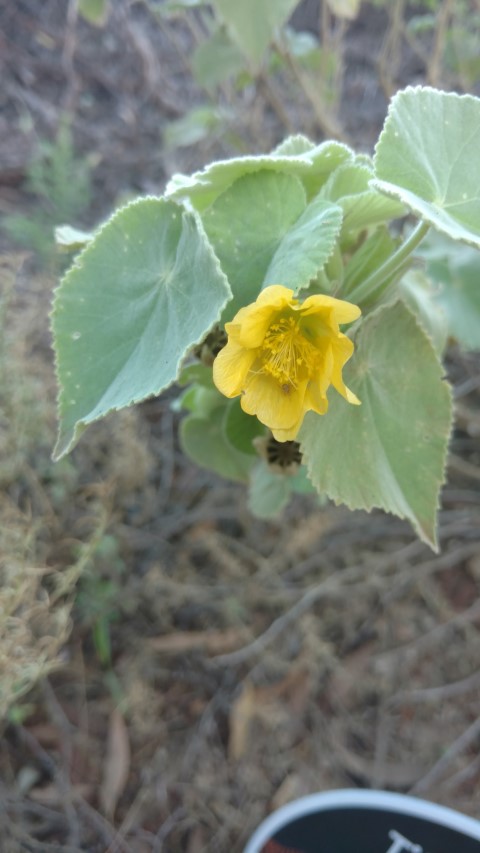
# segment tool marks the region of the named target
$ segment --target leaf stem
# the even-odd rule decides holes
[[[390,257],[356,288],[349,295],[350,301],[361,302],[370,301],[372,296],[376,296],[381,289],[388,281],[396,273],[402,270],[411,255],[423,239],[429,230],[430,224],[426,222],[420,221],[408,237]]]

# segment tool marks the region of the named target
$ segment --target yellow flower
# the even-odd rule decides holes
[[[354,345],[350,339],[340,332],[339,325],[352,322],[360,316],[361,310],[353,304],[325,295],[310,296],[302,304],[295,298],[292,290],[280,285],[272,285],[263,290],[255,302],[239,310],[232,322],[226,324],[228,342],[215,359],[213,367],[214,382],[221,393],[230,398],[241,395],[241,407],[247,414],[254,415],[271,430],[276,440],[287,441],[296,438],[306,412],[311,410],[324,415],[328,407],[326,392],[331,384],[349,403],[359,404],[360,400],[343,384],[342,368],[353,353]]]

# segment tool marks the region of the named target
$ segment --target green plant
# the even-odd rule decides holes
[[[480,65],[478,57],[478,42],[480,31],[479,5],[468,0],[426,0],[420,3],[409,3],[404,0],[389,4],[382,0],[374,0],[375,5],[385,7],[390,17],[379,62],[379,77],[386,93],[389,97],[396,89],[395,81],[401,62],[403,46],[407,45],[423,64],[425,80],[433,86],[444,86],[471,92],[480,77]]]
[[[125,569],[125,565],[119,554],[119,543],[114,536],[104,533],[97,540],[94,548],[90,549],[89,557],[79,582],[76,603],[80,622],[91,630],[95,650],[100,663],[108,668],[111,664],[111,644],[110,625],[119,618],[119,605],[120,581]]]
[[[41,324],[42,300],[45,306],[45,283],[42,276],[29,278],[29,299],[25,300],[16,292],[15,282],[25,256],[18,254],[3,255],[0,264],[0,720],[22,721],[33,709],[26,694],[50,672],[64,665],[62,649],[70,636],[72,611],[77,583],[97,539],[96,524],[103,523],[101,511],[96,506],[92,533],[72,557],[70,547],[56,549],[66,512],[71,536],[69,508],[78,487],[79,473],[71,459],[58,466],[52,463],[50,449],[54,434],[55,413],[50,361],[32,353]]]
[[[286,131],[293,131],[300,107],[305,115],[307,129],[313,133],[320,129],[329,136],[342,137],[342,130],[336,114],[340,98],[343,66],[342,58],[345,21],[358,13],[359,2],[342,3],[324,2],[318,4],[319,33],[295,31],[287,22],[300,0],[245,0],[241,3],[224,0],[201,2],[189,0],[169,0],[165,2],[145,0],[181,57],[206,99],[166,128],[165,139],[168,147],[188,145],[214,135],[226,137],[235,148],[243,147],[241,135],[246,129],[245,120],[239,134],[235,129],[235,119],[238,114],[246,115],[256,142],[263,129],[259,127],[257,107],[253,108],[259,99],[272,111]],[[190,33],[194,46],[192,54],[188,55],[175,30],[177,19],[182,22]]]
[[[34,197],[36,206],[31,215],[19,214],[5,217],[4,227],[14,241],[18,244],[34,250],[45,264],[51,263],[55,252],[54,229],[65,222],[76,223],[89,205],[91,197],[90,168],[87,160],[78,157],[74,148],[71,132],[67,122],[63,121],[60,125],[56,137],[52,142],[42,141],[28,168],[25,188]]]
[[[60,431],[55,453],[58,459],[72,448],[87,425],[111,411],[158,394],[176,381],[185,386],[180,405],[189,412],[180,432],[184,448],[197,462],[250,485],[252,506],[266,515],[279,511],[292,491],[312,489],[352,508],[378,507],[410,520],[420,537],[436,548],[436,514],[452,420],[451,396],[441,360],[446,337],[442,327],[459,337],[468,320],[461,315],[478,309],[478,278],[470,272],[480,246],[479,160],[480,100],[417,86],[395,95],[372,159],[334,141],[316,145],[301,135],[289,138],[270,154],[215,162],[199,174],[174,176],[163,198],[143,198],[122,208],[94,235],[66,275],[55,297],[53,325],[58,371]],[[418,248],[429,231],[471,248],[466,263],[444,262],[445,247],[419,263]],[[469,278],[461,301],[448,296],[466,270]],[[467,344],[480,346],[480,339],[469,333]],[[292,451],[289,465],[281,449]],[[276,443],[272,465],[272,433]],[[408,214],[419,221],[412,228]],[[102,269],[102,290],[96,282]]]

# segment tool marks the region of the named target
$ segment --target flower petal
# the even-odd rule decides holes
[[[352,341],[344,335],[340,334],[337,338],[332,340],[334,364],[331,381],[334,388],[350,403],[356,405],[360,405],[361,401],[356,396],[344,383],[342,375],[342,368],[354,352],[354,346]]]
[[[361,310],[357,305],[341,300],[334,300],[336,304],[333,306],[336,319],[339,324],[351,323],[358,319],[361,315]]]
[[[317,348],[322,350],[332,335],[336,336],[341,333],[339,327],[334,315],[333,309],[329,306],[315,309],[313,308],[305,315],[302,314],[301,323],[302,334]]]
[[[314,386],[308,389],[305,400],[306,408],[309,411],[313,411],[320,415],[324,415],[328,410],[328,400],[326,396],[322,398],[317,392],[317,390]]]
[[[307,387],[305,398],[305,409],[314,411],[321,415],[325,414],[328,409],[328,400],[325,391],[322,392],[322,390],[319,384],[314,382],[310,382]]]
[[[235,339],[243,346],[247,348],[251,348],[260,347],[277,311],[268,304],[260,308],[257,303],[240,310],[234,319],[235,325],[240,324],[240,330]]]
[[[242,409],[248,414],[255,415],[265,425],[272,429],[290,429],[302,418],[304,410],[304,402],[305,392],[308,380],[303,381],[297,388],[290,387],[288,392],[283,391],[278,381],[263,373],[251,373],[248,382],[245,392],[241,400]]]
[[[302,304],[295,298],[293,290],[280,285],[271,285],[262,291],[255,302],[240,309],[231,322],[226,324],[228,343],[215,359],[213,376],[216,387],[228,398],[242,394],[241,407],[247,414],[256,416],[265,426],[269,427],[277,440],[284,442],[295,438],[301,426],[305,413],[311,410],[322,416],[328,409],[327,390],[331,384],[350,403],[359,404],[359,400],[343,383],[342,368],[354,352],[353,342],[340,332],[339,324],[352,322],[360,316],[360,309],[351,303],[321,294],[311,296]]]
[[[213,379],[216,386],[221,393],[230,398],[239,395],[245,388],[247,375],[257,355],[257,351],[253,349],[246,349],[233,340],[229,340],[225,347],[222,349],[215,359],[213,366]]]
[[[274,437],[278,442],[283,442],[295,440],[296,437],[303,422],[304,414],[306,413],[302,413],[302,415],[298,422],[291,428],[287,430],[281,429],[273,429],[271,430]]]
[[[324,397],[329,386],[331,384],[334,367],[334,358],[331,341],[329,340],[325,342],[323,349],[323,362],[319,371],[315,376],[311,376],[311,385],[315,385],[320,396]]]
[[[244,347],[258,347],[262,344],[268,329],[279,311],[292,305],[297,300],[293,300],[293,291],[281,285],[271,285],[263,290],[259,295],[256,302],[239,310],[233,320],[234,325],[241,325],[240,333],[235,337]]]
[[[322,310],[328,308],[332,309],[335,319],[338,324],[350,323],[357,319],[361,314],[360,308],[352,303],[325,295],[313,295],[306,299],[301,308],[302,315],[309,315],[315,313],[322,313]]]
[[[268,304],[276,309],[280,309],[289,305],[296,305],[298,300],[294,298],[294,291],[282,285],[270,285],[261,291],[257,299],[257,305],[263,305]]]

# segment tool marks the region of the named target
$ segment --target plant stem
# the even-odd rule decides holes
[[[436,24],[435,27],[435,35],[431,59],[427,67],[427,78],[430,85],[435,86],[439,86],[442,68],[442,61],[445,49],[447,35],[452,13],[452,0],[444,0],[439,9],[435,17]]]
[[[405,11],[405,0],[394,0],[396,1],[388,6],[389,18],[389,22],[388,29],[379,56],[377,64],[380,83],[385,94],[388,99],[392,97],[396,88],[394,78],[398,71],[401,45],[402,31],[404,27]]]
[[[285,108],[281,99],[277,93],[273,84],[273,80],[263,70],[257,74],[257,81],[258,89],[274,111],[288,133],[292,134],[296,132],[296,127]]]
[[[421,220],[413,230],[409,236],[389,258],[367,278],[353,291],[349,295],[349,300],[357,302],[365,302],[378,293],[382,288],[395,273],[399,272],[406,263],[413,252],[423,239],[429,230],[430,224]]]
[[[299,86],[312,108],[316,122],[326,137],[345,141],[346,135],[339,123],[334,116],[330,114],[324,102],[323,96],[320,90],[308,77],[304,72],[287,46],[283,44],[281,40],[275,41],[275,46],[291,72],[293,77]]]

